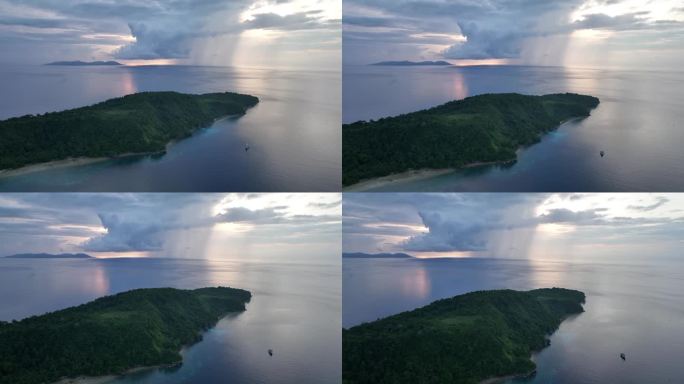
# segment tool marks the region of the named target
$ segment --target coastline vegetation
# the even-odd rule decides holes
[[[562,122],[572,118],[589,116],[591,110],[599,104],[599,99],[591,96],[565,93],[537,96],[514,94],[486,94],[466,98],[421,111],[370,121],[362,121],[343,125],[343,185],[347,186],[366,180],[404,172],[411,170],[459,168],[478,163],[502,162],[516,160],[516,149],[538,142],[544,134],[558,127]]]
[[[259,102],[257,97],[227,92],[195,95],[172,92],[142,92],[108,100],[94,105],[64,111],[18,117],[0,121],[0,169],[14,169],[33,164],[76,158],[114,157],[127,154],[162,153],[169,142],[188,137],[195,131],[212,123],[215,119],[230,115],[241,115]]]
[[[120,374],[132,368],[176,364],[183,360],[179,353],[182,347],[202,340],[201,332],[214,326],[220,318],[231,312],[242,312],[251,297],[250,292],[233,288],[218,287],[187,290],[167,288],[138,289],[100,298],[85,304],[13,322],[0,322],[0,384],[27,384],[50,383],[66,378]]]
[[[487,379],[512,375],[525,375],[535,370],[535,364],[530,359],[531,353],[548,345],[547,335],[555,331],[566,317],[583,312],[584,292],[558,288],[549,288],[524,292],[509,290],[479,291],[436,301],[424,307],[343,330],[343,384],[454,383],[475,384]]]

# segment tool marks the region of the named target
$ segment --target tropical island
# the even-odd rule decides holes
[[[384,61],[371,64],[371,65],[376,66],[451,66],[452,64],[446,61],[421,61],[417,62],[404,60],[405,61]]]
[[[5,256],[5,258],[30,259],[90,259],[94,258],[94,257],[84,253],[62,253],[58,254],[40,253],[23,253]]]
[[[245,305],[251,298],[250,292],[235,288],[217,287],[186,290],[166,288],[138,289],[100,298],[88,303],[58,311],[11,322],[0,322],[0,384],[28,384],[49,383],[68,378],[117,375],[136,368],[177,365],[183,360],[179,352],[183,347],[201,341],[201,333],[212,327],[228,313],[245,311]]]
[[[453,383],[476,384],[489,379],[514,375],[528,376],[535,371],[535,363],[530,360],[531,353],[546,347],[549,343],[547,336],[555,331],[566,317],[583,312],[584,292],[558,288],[549,288],[524,292],[509,290],[479,291],[436,301],[421,308],[343,330],[343,384],[420,383]]]
[[[343,253],[343,258],[347,258],[366,259],[371,258],[378,259],[376,258],[385,259],[399,259],[414,258],[414,257],[405,253],[377,253],[373,254],[358,252],[353,253]]]
[[[78,60],[79,61],[57,61],[44,64],[50,66],[119,66],[124,65],[116,61],[98,61],[86,62]]]
[[[14,169],[34,164],[79,158],[110,158],[125,155],[163,153],[169,143],[191,136],[198,129],[208,126],[216,119],[231,115],[242,115],[259,101],[258,97],[228,92],[196,95],[173,92],[142,92],[108,100],[94,105],[64,111],[18,117],[0,121],[0,170]]]
[[[600,104],[598,98],[570,93],[533,96],[511,93],[507,94],[487,94],[469,97],[417,112],[372,121],[361,121],[343,125],[343,185],[348,186],[367,180],[414,170],[456,169],[480,164],[515,161],[517,149],[539,142],[541,137],[569,119],[589,116],[591,110]]]

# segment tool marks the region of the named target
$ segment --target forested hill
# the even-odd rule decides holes
[[[12,169],[32,164],[81,157],[111,157],[124,154],[162,152],[168,142],[188,137],[199,128],[206,127],[219,117],[244,114],[246,110],[259,102],[257,97],[227,92],[195,95],[172,92],[143,92],[112,99],[90,106],[57,112],[11,118],[0,122],[0,169]]]
[[[455,383],[464,384],[476,384],[488,378],[527,373],[534,369],[535,365],[530,359],[532,352],[548,345],[546,336],[556,330],[562,321],[570,315],[583,312],[584,294],[578,291],[556,288],[522,292],[510,290],[480,291],[440,300],[421,308],[343,330],[343,384]]]
[[[96,376],[121,373],[135,367],[163,365],[179,362],[181,358],[179,351],[184,346],[201,340],[201,332],[215,325],[218,320],[230,312],[244,311],[251,294],[246,290],[218,287],[192,290],[181,290],[169,288],[139,289],[101,298],[86,304],[10,323],[0,322],[0,384],[15,384],[51,383],[65,377]]]
[[[546,133],[556,128],[561,122],[571,118],[589,116],[591,110],[600,103],[596,97],[573,94],[557,94],[541,96],[531,96],[516,94],[485,94],[447,103],[433,108],[403,115],[366,122],[362,121],[343,125],[343,185],[350,185],[368,179],[385,176],[410,170],[426,169],[458,168],[472,163],[514,160],[519,147],[534,144]]]

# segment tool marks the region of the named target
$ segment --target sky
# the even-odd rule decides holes
[[[532,258],[569,261],[576,260],[616,261],[620,260],[643,261],[658,257],[682,259],[681,251],[684,240],[684,195],[678,194],[488,194],[484,193],[418,194],[397,193],[391,194],[370,194],[345,194],[343,204],[343,251],[371,253],[404,252],[417,257],[488,257],[525,259]]]
[[[290,68],[338,68],[341,54],[341,2],[336,0],[116,0],[0,0],[0,63],[37,64],[65,60],[115,60],[130,64],[180,64]]]
[[[680,0],[345,0],[343,10],[344,64],[365,64],[386,60],[448,60],[456,64],[510,64],[629,68],[678,69],[684,66],[684,3]]]
[[[39,193],[35,194],[0,194],[0,257],[20,253],[44,253],[84,252],[96,257],[162,257],[265,260],[276,258],[280,260],[315,260],[320,255],[340,254],[341,198],[339,194],[124,194],[89,193],[59,194]]]

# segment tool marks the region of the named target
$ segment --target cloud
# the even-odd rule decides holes
[[[103,193],[62,194],[0,194],[0,255],[30,252],[80,251],[116,253],[151,253],[156,255],[187,257],[189,252],[201,258],[209,248],[219,255],[225,253],[224,247],[215,245],[219,241],[236,254],[243,250],[264,250],[273,253],[286,253],[309,247],[331,248],[339,242],[340,224],[340,196],[336,194],[110,194]],[[226,222],[237,226],[222,226]]]
[[[553,209],[544,214],[538,216],[538,223],[571,223],[578,224],[595,223],[604,217],[602,214],[606,209],[592,209],[581,211],[574,211],[564,208],[560,208],[558,209]]]
[[[656,201],[654,203],[647,205],[630,205],[629,208],[633,210],[642,211],[652,211],[660,207],[670,201],[668,198],[661,196],[655,198]]]
[[[661,239],[676,238],[684,233],[684,218],[680,213],[672,217],[672,210],[662,210],[664,203],[672,201],[673,197],[632,194],[609,196],[593,194],[572,195],[526,194],[389,194],[365,196],[361,194],[345,195],[343,214],[343,247],[346,252],[473,252],[481,254],[496,252],[510,253],[511,243],[525,253],[536,234],[552,231],[556,234],[573,233],[577,244],[588,242],[617,244],[636,241],[651,242]],[[684,206],[684,199],[677,198],[679,206]]]
[[[143,251],[158,251],[162,249],[163,243],[163,239],[161,235],[162,230],[169,229],[156,224],[151,224],[143,222],[134,222],[126,221],[116,214],[99,214],[102,225],[106,230],[106,234],[100,235],[89,239],[82,244],[82,248],[86,251],[99,252],[120,252]]]
[[[480,236],[486,228],[480,223],[446,216],[439,212],[420,212],[418,213],[429,232],[411,237],[403,244],[403,248],[408,251],[431,252],[468,251],[482,251],[486,249],[487,241]]]
[[[284,207],[278,207],[252,210],[243,207],[229,208],[225,213],[220,214],[216,216],[216,222],[257,222],[261,223],[266,222],[279,222],[286,217],[281,211]]]
[[[123,46],[114,52],[114,57],[120,59],[141,59],[145,60],[156,59],[176,59],[187,58],[192,47],[192,42],[189,34],[175,33],[158,29],[151,29],[146,23],[128,23],[132,35],[135,39],[135,42]]]
[[[667,1],[671,5],[670,18],[663,16],[666,2],[660,3],[658,11],[647,3],[638,8],[621,1],[602,3],[579,0],[548,1],[544,0],[498,0],[486,1],[454,0],[448,1],[426,0],[402,1],[378,0],[346,0],[345,5],[344,26],[345,63],[365,63],[386,59],[434,59],[438,58],[475,60],[492,59],[524,60],[533,58],[524,56],[535,51],[529,47],[538,44],[542,45],[554,41],[558,44],[568,40],[575,31],[590,29],[627,33],[639,31],[657,35],[659,41],[673,39],[666,46],[671,49],[681,47],[684,23],[674,1]],[[632,47],[656,49],[653,37],[626,36]],[[617,44],[609,49],[620,49]],[[679,33],[678,39],[672,33]]]
[[[317,29],[326,28],[337,23],[320,19],[320,12],[300,12],[284,16],[273,13],[262,13],[254,15],[252,19],[242,23],[243,29],[265,29],[288,30],[296,30]]]
[[[494,230],[504,230],[522,226],[534,215],[530,208],[544,200],[545,196],[534,194],[473,194],[374,194],[345,196],[343,203],[343,245],[346,251],[378,252],[407,251],[417,252],[480,251],[486,249],[488,234]],[[515,221],[504,220],[509,216],[515,216],[522,219]]]
[[[258,42],[262,45],[278,43],[281,50],[293,46],[324,50],[330,42],[335,40],[340,28],[340,18],[329,11],[334,0],[326,0],[317,2],[260,0],[162,0],[153,2],[93,0],[60,1],[44,0],[31,1],[29,5],[19,0],[5,0],[0,3],[0,31],[0,47],[5,55],[4,59],[47,60],[82,59],[96,58],[100,59],[149,60],[153,59],[202,60],[215,54],[227,56],[225,45],[243,45],[247,49]],[[278,41],[259,40],[245,41],[243,32],[257,29],[280,32]],[[62,57],[55,57],[61,52]]]

